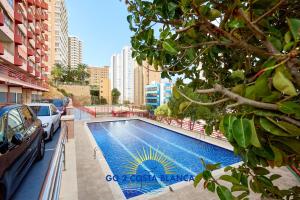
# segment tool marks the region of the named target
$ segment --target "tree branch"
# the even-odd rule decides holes
[[[275,13],[275,11],[282,3],[286,1],[287,0],[280,0],[279,2],[268,11],[251,23],[253,23],[253,24],[257,23],[267,16],[272,14],[274,11]]]
[[[214,102],[210,102],[206,103],[197,101],[192,99],[187,96],[182,92],[178,89],[177,90],[180,94],[181,95],[188,100],[193,103],[204,106],[211,106],[216,105],[222,103],[223,103],[230,100],[229,98],[225,98]]]

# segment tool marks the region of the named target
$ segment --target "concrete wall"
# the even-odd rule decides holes
[[[68,93],[74,94],[73,95],[74,99],[78,101],[75,102],[78,104],[84,105],[89,104],[91,103],[90,86],[76,85],[59,85],[60,90],[61,89],[63,89]]]

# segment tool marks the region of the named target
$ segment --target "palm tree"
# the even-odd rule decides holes
[[[114,88],[111,93],[112,97],[112,104],[118,104],[119,98],[121,94],[118,90],[117,88]]]
[[[90,75],[89,74],[87,71],[88,66],[85,64],[80,64],[77,66],[76,73],[75,71],[76,75],[75,76],[77,77],[77,81],[82,83],[85,82],[86,82]]]
[[[60,64],[56,63],[54,66],[54,67],[51,71],[51,75],[52,79],[56,85],[58,82],[63,80],[64,72],[63,66]]]

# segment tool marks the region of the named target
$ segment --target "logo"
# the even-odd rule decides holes
[[[189,174],[177,174],[177,167],[166,154],[157,148],[158,149],[148,148],[142,147],[139,151],[137,149],[135,153],[131,152],[130,156],[131,158],[119,166],[124,170],[122,174],[107,175],[106,178],[107,181],[117,181],[126,197],[126,198],[130,198],[136,196],[146,193],[155,193],[159,192],[164,188],[172,184],[182,181],[193,181],[194,177]]]

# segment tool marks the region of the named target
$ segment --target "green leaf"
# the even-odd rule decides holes
[[[256,175],[266,175],[270,173],[269,170],[265,169],[267,168],[260,167],[257,167],[253,168],[253,169]]]
[[[233,197],[231,193],[228,188],[224,187],[226,186],[221,186],[221,185],[217,187],[217,193],[220,199],[221,200],[233,200]]]
[[[300,128],[299,128],[296,126],[287,122],[283,121],[279,121],[278,123],[277,121],[277,125],[283,129],[291,135],[294,136],[300,136]]]
[[[233,185],[231,189],[231,192],[240,191],[249,191],[248,187],[246,187],[242,185]]]
[[[233,132],[232,127],[233,123],[236,119],[236,117],[232,115],[225,115],[224,119],[223,120],[223,125],[225,132],[224,132],[226,137],[230,143],[231,142],[233,141]]]
[[[228,166],[224,168],[224,172],[226,172],[234,168],[230,166]]]
[[[222,180],[229,182],[233,183],[231,184],[235,184],[239,185],[240,184],[238,180],[232,176],[228,175],[222,175],[222,177],[221,175],[219,179]]]
[[[270,41],[274,47],[279,51],[283,50],[282,49],[282,45],[281,41],[277,38],[272,36],[269,36],[268,39],[269,43]]]
[[[280,100],[281,94],[281,93],[277,91],[272,91],[272,93],[270,95],[263,98],[262,99],[263,102],[272,103],[276,102],[279,98]]]
[[[254,192],[258,193],[260,190],[260,188],[258,182],[254,180],[251,180],[250,183],[250,187]]]
[[[167,51],[169,53],[173,55],[176,55],[178,53],[177,49],[176,49],[174,44],[171,44],[173,43],[169,41],[168,43],[168,41],[164,41],[163,44],[163,49]]]
[[[273,123],[267,119],[263,117],[261,117],[260,120],[260,124],[263,128],[264,129],[268,132],[274,135],[281,136],[291,136],[288,134],[280,128]]]
[[[298,103],[290,101],[285,101],[287,102],[278,103],[279,109],[282,112],[286,114],[291,114],[289,115],[295,114],[295,115],[300,117],[300,103]]]
[[[285,33],[284,37],[285,43],[287,43],[291,42],[291,38],[292,36],[290,31],[289,31]]]
[[[271,145],[269,146],[271,147],[275,157],[274,158],[274,162],[275,166],[280,167],[282,166],[283,158],[282,151],[276,147]]]
[[[179,106],[179,113],[180,113],[184,112],[187,108],[188,107],[191,105],[191,102],[184,101],[186,102],[182,102]]]
[[[245,78],[244,71],[242,70],[235,70],[237,71],[233,71],[231,74],[231,78],[234,79],[244,80]]]
[[[195,177],[194,182],[194,187],[198,187],[197,186],[202,179],[203,178],[203,174],[201,173],[200,173]]]
[[[275,75],[273,77],[273,84],[276,89],[284,94],[291,96],[296,96],[297,94],[296,90],[293,84],[281,71],[277,70],[276,69]]]
[[[278,174],[274,174],[270,176],[270,180],[273,181],[280,178],[282,176]]]
[[[221,163],[218,163],[214,164],[208,164],[206,165],[206,169],[212,171],[220,168],[221,167]]]
[[[177,88],[175,85],[172,89],[172,93],[175,98],[178,99],[182,96],[181,95],[177,90]]]
[[[207,180],[212,177],[211,172],[206,170],[204,171],[203,172],[203,177],[206,181]]]
[[[213,125],[207,124],[205,126],[205,132],[207,135],[211,135],[213,132]]]
[[[296,42],[298,42],[300,38],[300,21],[299,19],[291,18],[292,19],[288,19],[288,24],[291,32]]]
[[[258,79],[256,80],[255,85],[255,93],[257,97],[265,97],[271,94],[271,91],[269,87],[269,73],[265,72],[264,74],[260,75]]]
[[[261,147],[261,145],[259,139],[258,139],[256,130],[254,122],[254,117],[251,121],[250,119],[251,131],[251,138],[250,142],[253,146],[257,147]]]
[[[228,23],[228,26],[231,28],[241,28],[245,26],[244,23],[245,22],[239,19],[234,19],[232,20]]]
[[[280,139],[278,138],[274,138],[270,141],[276,141],[280,143],[284,144],[293,150],[295,153],[300,154],[300,141],[298,140],[293,139],[295,138],[283,138],[285,139],[281,138]]]
[[[263,176],[257,176],[258,181],[262,184],[266,186],[272,187],[274,185],[272,183],[267,177]]]
[[[215,192],[215,183],[213,182],[209,182],[207,186],[207,189],[212,192]]]
[[[288,43],[284,45],[283,50],[287,52],[293,47],[295,43],[293,42],[288,42]]]
[[[251,99],[255,99],[256,97],[256,90],[255,85],[253,85],[246,87],[245,96],[245,97]]]
[[[238,119],[233,122],[232,131],[233,129],[233,135],[235,140],[240,147],[244,147],[245,149],[250,143],[252,129],[251,131],[251,125],[250,120],[246,119]]]

